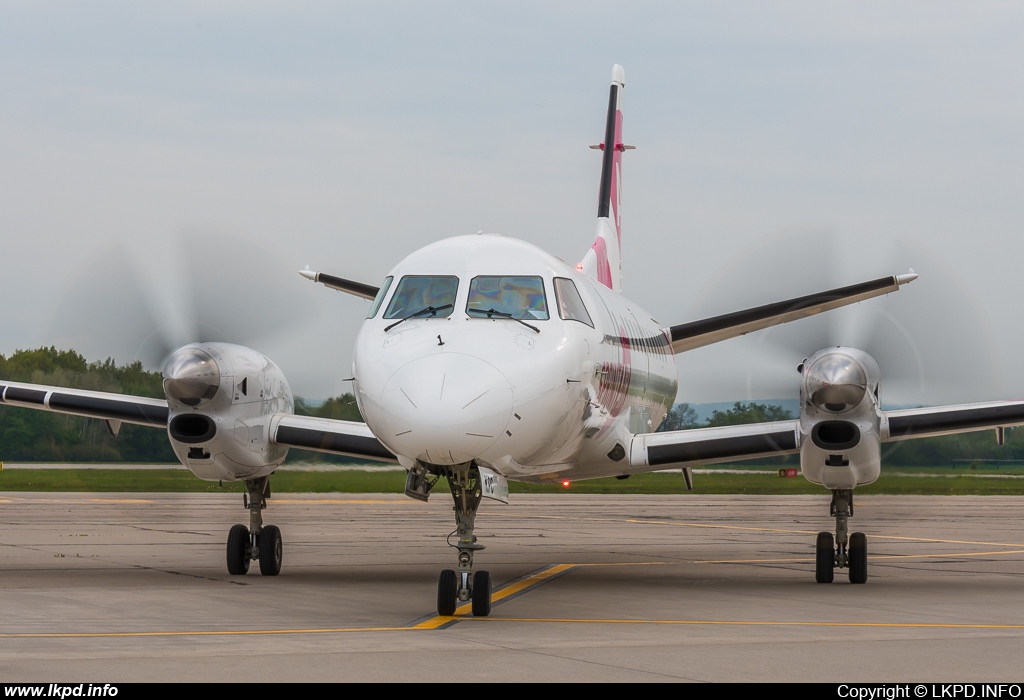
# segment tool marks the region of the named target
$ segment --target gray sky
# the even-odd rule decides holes
[[[347,390],[351,344],[367,303],[308,283],[294,272],[303,265],[376,284],[402,256],[431,241],[483,229],[523,238],[574,262],[593,239],[599,159],[587,146],[601,139],[611,65],[625,65],[625,139],[638,147],[624,158],[624,283],[626,293],[667,325],[915,268],[922,278],[895,296],[861,305],[840,319],[745,338],[680,356],[681,401],[739,400],[796,393],[795,364],[819,342],[863,342],[878,352],[892,402],[931,402],[1023,397],[1024,375],[1017,358],[1024,332],[1016,297],[1023,292],[1024,8],[1020,2],[930,2],[616,3],[367,3],[185,2],[170,4],[5,2],[0,7],[0,225],[5,301],[0,317],[0,353],[51,343],[78,348],[91,359],[139,357],[160,301],[191,287],[195,302],[231,321],[231,334],[276,359],[299,394],[320,398]]]

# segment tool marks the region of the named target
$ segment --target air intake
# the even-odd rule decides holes
[[[216,434],[216,425],[210,417],[200,414],[190,414],[176,415],[169,423],[168,430],[171,439],[181,443],[190,444],[195,444],[207,442],[213,439]]]
[[[814,444],[821,449],[831,451],[838,451],[850,449],[857,446],[860,440],[860,431],[856,424],[846,421],[823,421],[815,425],[811,433],[811,437]]]

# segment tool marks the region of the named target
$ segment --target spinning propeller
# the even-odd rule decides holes
[[[140,361],[146,369],[162,369],[174,350],[197,341],[220,341],[254,346],[269,354],[288,345],[296,329],[312,320],[317,304],[306,288],[295,281],[293,262],[265,246],[240,237],[194,231],[181,233],[163,244],[159,251],[143,251],[111,244],[83,266],[79,274],[70,280],[46,327],[45,342],[77,350],[89,359],[111,357],[122,363]]]
[[[865,256],[863,242],[816,231],[775,236],[737,256],[723,266],[699,298],[695,317],[721,312],[723,303],[740,308],[765,295],[778,298],[826,289],[893,269],[915,269],[921,276],[906,291],[776,327],[716,347],[718,372],[710,375],[721,380],[721,365],[733,365],[732,396],[754,401],[796,398],[801,378],[794,370],[803,359],[823,348],[842,346],[863,350],[878,363],[882,378],[881,400],[886,407],[962,402],[990,398],[996,390],[996,362],[984,309],[974,301],[967,285],[954,271],[922,247],[904,242],[888,245],[881,251]],[[683,397],[690,386],[699,394],[713,391],[698,375],[690,379],[683,377]],[[689,366],[686,354],[679,359],[684,376]],[[739,289],[735,280],[745,281]],[[718,307],[709,309],[712,299]]]

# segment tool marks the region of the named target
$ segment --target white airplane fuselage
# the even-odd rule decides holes
[[[677,394],[676,368],[669,338],[650,314],[612,290],[530,243],[495,235],[471,235],[442,240],[414,252],[395,267],[357,336],[353,362],[354,388],[360,410],[371,431],[408,469],[416,464],[455,465],[473,462],[516,480],[543,481],[630,473],[628,453],[631,434],[654,431],[662,422]],[[543,285],[543,300],[532,294],[533,314],[514,319],[480,307],[479,289],[499,277]],[[406,319],[397,309],[400,280],[405,277],[458,279],[457,287],[438,312]],[[567,279],[576,289],[588,315],[569,310]]]

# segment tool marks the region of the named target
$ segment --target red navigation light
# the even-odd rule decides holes
[[[563,480],[561,483],[564,488],[569,488],[570,484],[570,481],[568,480]]]

